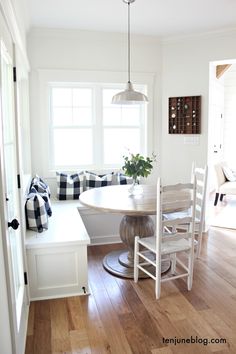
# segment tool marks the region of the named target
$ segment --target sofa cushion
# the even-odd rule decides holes
[[[221,166],[223,167],[222,168],[227,181],[233,182],[236,181],[236,176],[234,172],[225,164]]]
[[[112,184],[112,181],[113,173],[111,173],[104,175],[98,175],[94,173],[86,171],[85,174],[86,180],[85,185],[86,183],[86,190],[88,190],[92,188],[96,188],[101,187],[108,186]]]
[[[215,177],[216,187],[216,191],[219,191],[220,186],[226,182],[226,178],[223,172],[223,171],[222,167],[220,163],[219,163],[214,166],[215,171],[215,175],[216,179]]]
[[[59,200],[78,199],[79,199],[79,195],[83,192],[84,188],[84,174],[83,172],[70,175],[64,174],[66,173],[62,173],[56,172],[57,178],[57,196]]]
[[[219,193],[223,194],[236,195],[236,181],[234,182],[226,181],[228,182],[226,182],[220,186],[219,191]]]

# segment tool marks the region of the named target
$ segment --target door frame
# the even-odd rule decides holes
[[[4,259],[4,263],[7,295],[7,302],[6,306],[8,307],[9,320],[11,336],[11,341],[12,353],[23,354],[25,347],[28,318],[29,304],[29,297],[28,286],[24,284],[24,297],[22,307],[23,310],[21,316],[21,325],[18,332],[17,328],[15,310],[12,305],[12,296],[13,292],[12,283],[11,265],[9,261],[8,228],[7,224],[8,220],[6,200],[5,167],[4,163],[3,138],[2,96],[0,99],[0,194],[1,226],[2,247]],[[17,191],[19,203],[20,234],[21,239],[20,239],[22,251],[23,272],[27,271],[27,266],[25,248],[25,222],[23,206],[24,203],[22,189],[18,187]],[[21,168],[20,167],[19,140],[19,131],[18,126],[19,124],[18,117],[17,84],[15,81],[12,86],[14,113],[13,118],[15,126],[16,163],[17,175],[20,175]],[[9,38],[11,38],[11,43],[13,50],[12,54],[13,68],[15,65],[15,46],[10,32],[8,31]],[[6,27],[6,22],[3,14],[0,8],[0,14],[3,19]],[[1,96],[1,89],[0,94]]]

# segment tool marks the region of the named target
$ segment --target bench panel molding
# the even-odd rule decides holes
[[[26,249],[29,277],[29,283],[30,297],[31,301],[36,300],[88,294],[89,293],[88,284],[88,276],[87,247],[90,243],[90,238],[85,227],[77,207],[77,201],[61,202],[57,201],[52,203],[52,216],[49,220],[49,229],[41,234],[33,231],[27,231],[26,236]]]

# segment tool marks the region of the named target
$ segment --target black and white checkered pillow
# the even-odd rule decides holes
[[[86,179],[86,190],[88,190],[92,188],[96,188],[101,187],[108,186],[112,184],[112,179],[113,173],[111,173],[104,175],[98,175],[91,172],[86,171],[85,173]]]
[[[45,204],[45,202],[42,196],[35,190],[35,192],[31,191],[28,195],[27,200],[25,205],[26,217],[26,221],[27,229],[33,230],[38,232],[40,233],[48,229],[48,216]]]
[[[117,173],[117,183],[121,185],[123,185],[132,184],[133,182],[133,178],[128,176],[121,173]]]
[[[84,188],[84,174],[83,172],[74,174],[73,175],[69,175],[62,173],[57,172],[57,196],[59,200],[79,199],[79,195],[83,192]]]
[[[37,193],[44,199],[45,203],[45,205],[48,216],[50,216],[52,215],[52,211],[50,199],[50,191],[49,187],[44,181],[44,180],[37,175],[32,179],[29,193]]]
[[[36,176],[32,179],[31,183],[31,187],[34,187],[38,193],[47,193],[50,198],[50,191],[49,187],[42,178],[41,179],[38,175],[34,175]]]

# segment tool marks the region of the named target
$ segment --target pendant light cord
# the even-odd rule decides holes
[[[128,83],[130,83],[130,59],[131,61],[130,54],[130,2],[128,2]]]

